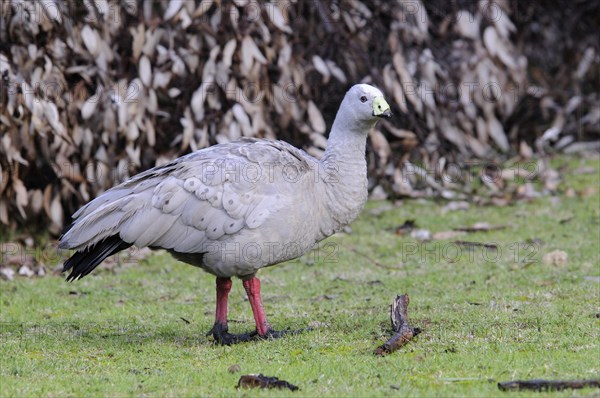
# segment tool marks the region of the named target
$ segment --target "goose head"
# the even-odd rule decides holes
[[[346,119],[344,124],[349,123],[362,128],[373,125],[381,118],[391,118],[392,115],[390,107],[386,101],[381,91],[377,88],[368,84],[356,84],[347,92],[341,105],[340,109],[342,118]]]

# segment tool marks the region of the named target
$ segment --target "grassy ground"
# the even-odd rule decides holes
[[[127,266],[101,271],[70,285],[57,276],[1,282],[0,322],[1,351],[0,396],[464,396],[525,396],[533,393],[502,393],[495,382],[516,379],[587,379],[600,377],[600,268],[600,206],[598,161],[558,159],[569,171],[583,165],[596,167],[596,174],[569,175],[560,185],[560,191],[597,187],[593,195],[546,197],[530,203],[521,202],[505,207],[473,207],[466,211],[442,213],[442,203],[411,201],[383,212],[376,211],[387,203],[372,202],[352,227],[352,233],[333,236],[311,255],[260,272],[266,310],[273,327],[294,329],[313,325],[315,330],[279,340],[257,342],[230,347],[215,346],[205,334],[213,324],[214,277],[160,254],[152,256],[138,266]],[[424,332],[401,350],[383,358],[373,357],[372,350],[389,336],[388,306],[396,294],[410,293],[409,317]],[[497,244],[497,250],[476,248],[472,252],[446,239],[420,244],[409,236],[397,236],[393,230],[407,219],[415,219],[419,227],[438,232],[483,221],[508,228],[471,234],[457,239]],[[300,392],[235,389],[239,376],[250,372],[276,376],[300,387]],[[230,306],[233,333],[253,329],[252,315],[239,281],[234,282]],[[559,249],[569,254],[566,266],[544,264],[543,255]],[[228,367],[238,364],[241,372],[229,373]],[[582,395],[597,394],[597,390],[579,390]],[[571,397],[573,390],[551,394]]]

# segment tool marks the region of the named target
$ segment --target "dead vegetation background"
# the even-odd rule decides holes
[[[42,1],[2,1],[0,8],[0,223],[5,227],[48,228],[57,235],[72,212],[97,194],[133,174],[199,148],[245,136],[285,139],[318,157],[326,145],[326,133],[344,93],[352,83],[363,81],[382,87],[397,116],[372,130],[368,155],[372,194],[377,197],[428,196],[505,203],[515,195],[534,195],[533,188],[506,183],[518,175],[529,182],[540,177],[548,191],[556,190],[557,172],[548,168],[543,156],[558,150],[573,153],[600,148],[600,56],[596,30],[600,24],[600,2],[587,1],[466,1],[311,0],[256,2],[245,0],[162,1],[46,0]],[[532,168],[503,170],[493,166],[511,159],[535,159]],[[475,175],[483,190],[473,184],[473,166],[478,171]]]

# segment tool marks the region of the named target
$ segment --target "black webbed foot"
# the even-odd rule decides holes
[[[278,331],[270,329],[261,337],[256,330],[250,333],[234,334],[229,333],[227,326],[216,323],[208,334],[212,334],[213,337],[216,343],[222,345],[231,345],[251,341],[281,338],[288,335],[295,335],[309,330],[311,329],[291,330],[284,330]]]
[[[257,335],[256,331],[251,333],[239,334],[232,334],[228,332],[228,327],[225,325],[215,323],[213,327],[207,334],[208,335],[212,334],[213,337],[216,343],[222,345],[230,345],[249,341],[254,340]]]

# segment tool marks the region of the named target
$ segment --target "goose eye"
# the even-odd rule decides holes
[[[361,96],[360,99],[361,102],[364,103],[367,101],[367,97],[365,96]]]

